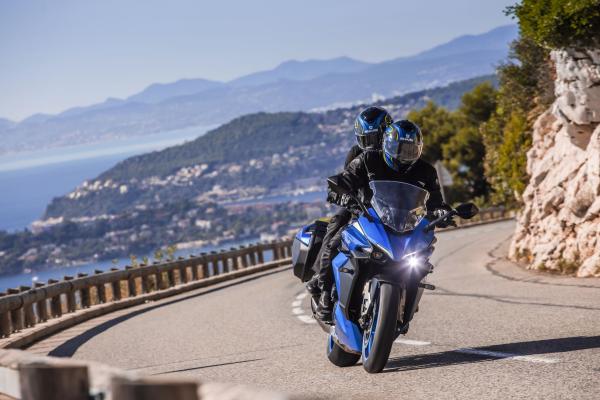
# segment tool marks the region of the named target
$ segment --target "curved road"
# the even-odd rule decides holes
[[[591,279],[585,280],[536,274],[521,269],[503,259],[515,222],[509,221],[440,233],[434,260],[436,268],[429,281],[439,288],[433,292],[426,292],[408,334],[395,343],[386,370],[378,375],[368,375],[360,365],[343,369],[332,366],[325,357],[325,335],[309,317],[309,305],[302,286],[287,268],[193,292],[95,319],[35,344],[30,351],[97,361],[150,374],[198,378],[202,380],[242,383],[273,390],[322,398],[401,398],[406,395],[415,398],[557,398],[597,399],[600,392],[600,281]]]

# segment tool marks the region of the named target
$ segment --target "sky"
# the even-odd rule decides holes
[[[56,113],[74,106],[83,106],[99,102],[109,97],[127,97],[156,82],[170,82],[185,78],[203,78],[224,81],[250,73],[271,68],[286,60],[326,59],[344,55],[364,61],[376,62],[416,53],[464,34],[477,34],[512,22],[501,11],[516,0],[396,0],[376,1],[342,0],[221,0],[217,1],[195,0],[86,0],[0,0],[0,117],[19,120],[36,113]]]

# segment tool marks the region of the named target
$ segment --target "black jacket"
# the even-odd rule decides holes
[[[441,208],[449,207],[444,203],[438,179],[437,172],[433,166],[425,161],[419,159],[403,173],[395,171],[386,164],[380,151],[368,151],[361,154],[350,162],[346,168],[341,174],[341,178],[349,187],[354,192],[360,194],[367,202],[372,194],[369,186],[369,182],[375,180],[384,180],[404,182],[420,187],[428,191],[430,195],[426,205],[429,212]]]
[[[362,148],[356,144],[352,146],[352,147],[349,151],[346,157],[344,164],[344,169],[348,168],[348,165],[357,157],[364,152]]]

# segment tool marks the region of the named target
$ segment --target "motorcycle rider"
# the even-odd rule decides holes
[[[314,296],[318,295],[324,290],[329,293],[333,280],[330,264],[337,247],[330,247],[331,239],[337,234],[339,230],[349,222],[352,216],[351,212],[346,207],[348,198],[342,198],[335,193],[329,191],[327,201],[342,206],[329,222],[327,228],[317,260],[319,260],[319,273],[314,276],[306,285],[307,290]],[[357,142],[349,151],[345,161],[344,168],[347,168],[354,159],[365,152],[378,152],[381,148],[381,142],[384,132],[393,121],[389,113],[384,108],[372,106],[363,110],[357,117],[354,124],[354,130]]]
[[[426,205],[428,211],[438,215],[450,209],[443,200],[436,170],[432,165],[420,158],[422,153],[423,145],[423,138],[420,128],[412,122],[407,120],[401,120],[390,125],[385,131],[381,151],[364,152],[350,162],[346,169],[339,176],[340,183],[360,198],[367,204],[372,195],[369,185],[370,181],[381,180],[405,182],[422,188],[430,192]],[[323,287],[317,311],[317,317],[323,320],[327,320],[331,317],[332,307],[331,295],[329,287]],[[337,232],[330,240],[329,247],[335,250],[341,245],[341,228]],[[328,264],[321,267],[327,269],[331,275],[331,262],[336,254],[332,254],[327,260]],[[454,220],[450,219],[438,226],[455,226]]]

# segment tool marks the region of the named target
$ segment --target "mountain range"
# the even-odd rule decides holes
[[[125,99],[110,98],[104,102],[90,106],[73,108],[56,115],[36,114],[18,123],[0,119],[0,154],[5,152],[72,145],[162,132],[194,126],[219,124],[241,115],[255,112],[302,111],[333,108],[372,101],[405,93],[444,85],[456,81],[493,73],[497,64],[507,56],[510,42],[517,37],[517,26],[509,25],[494,29],[483,34],[462,36],[416,55],[377,63],[368,63],[344,57],[325,60],[287,61],[271,70],[254,73],[224,83],[202,79],[184,79],[172,83],[151,85],[142,91]]]

